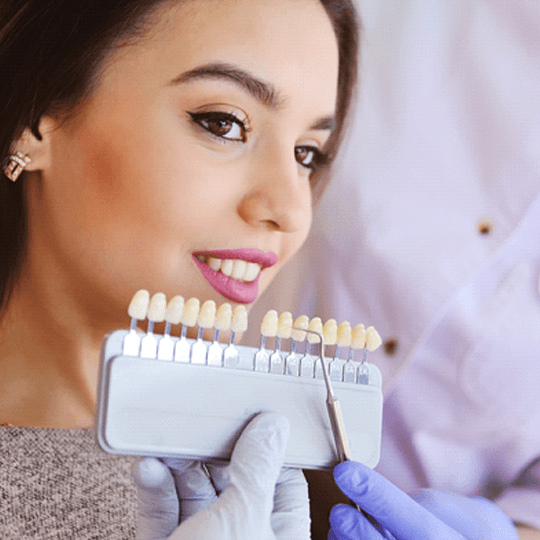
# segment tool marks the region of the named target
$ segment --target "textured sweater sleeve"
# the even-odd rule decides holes
[[[137,493],[131,478],[130,468],[134,458],[108,455],[98,447],[93,429],[79,430],[61,430],[0,426],[0,539],[52,539],[83,540],[88,539],[127,540],[135,538]]]

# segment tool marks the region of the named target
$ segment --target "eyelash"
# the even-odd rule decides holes
[[[230,142],[240,142],[245,143],[247,139],[247,134],[250,130],[245,123],[233,114],[219,111],[208,111],[210,112],[196,113],[188,112],[193,121],[199,126],[223,143]],[[310,164],[305,164],[297,160],[300,165],[312,172],[316,170],[318,166],[326,162],[326,157],[324,153],[316,147],[307,145],[308,146],[298,146],[294,148],[295,158],[299,151],[307,151],[312,153],[312,158]],[[212,122],[226,122],[234,124],[240,128],[241,132],[241,136],[237,138],[229,138],[222,134],[217,133],[210,126]]]

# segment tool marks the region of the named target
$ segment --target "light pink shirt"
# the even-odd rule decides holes
[[[314,229],[307,247],[255,309],[292,309],[294,316],[305,314],[375,325],[386,342],[395,339],[396,353],[375,352],[370,358],[381,368],[385,385],[384,435],[379,470],[407,492],[426,486],[493,498],[511,518],[540,528],[540,461],[540,409],[540,4],[535,0],[457,0],[453,2],[371,0],[360,3],[365,27],[361,87],[354,129],[335,179],[316,213]]]

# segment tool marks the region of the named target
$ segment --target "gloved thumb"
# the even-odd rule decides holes
[[[137,540],[165,540],[178,525],[179,515],[179,504],[173,478],[167,466],[157,459],[148,457],[139,459],[132,465],[132,476],[137,487],[138,503],[138,511]]]
[[[254,418],[243,431],[235,446],[228,467],[208,465],[212,480],[220,497],[210,506],[202,510],[193,518],[183,522],[182,531],[187,534],[186,538],[198,538],[196,526],[199,520],[204,520],[206,531],[215,531],[216,538],[236,540],[256,538],[261,539],[274,538],[271,526],[270,517],[273,509],[275,488],[282,465],[290,430],[290,424],[285,416],[275,413],[262,413]]]

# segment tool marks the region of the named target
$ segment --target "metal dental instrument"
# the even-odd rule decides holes
[[[338,460],[341,462],[351,459],[350,451],[344,423],[339,402],[333,391],[327,367],[324,361],[324,343],[322,334],[308,329],[293,327],[293,329],[313,334],[319,337],[320,341],[320,352],[319,359],[322,365],[323,373],[327,391],[327,397],[326,402],[337,452]]]
[[[313,334],[319,337],[320,341],[320,351],[319,360],[321,361],[325,383],[327,390],[327,397],[326,402],[333,433],[335,443],[339,462],[347,461],[351,460],[350,451],[344,423],[338,399],[334,394],[326,365],[324,359],[324,342],[322,334],[308,329],[304,329],[293,327],[293,329],[300,330]],[[354,501],[350,501],[351,505],[361,512],[366,515],[363,511]]]

